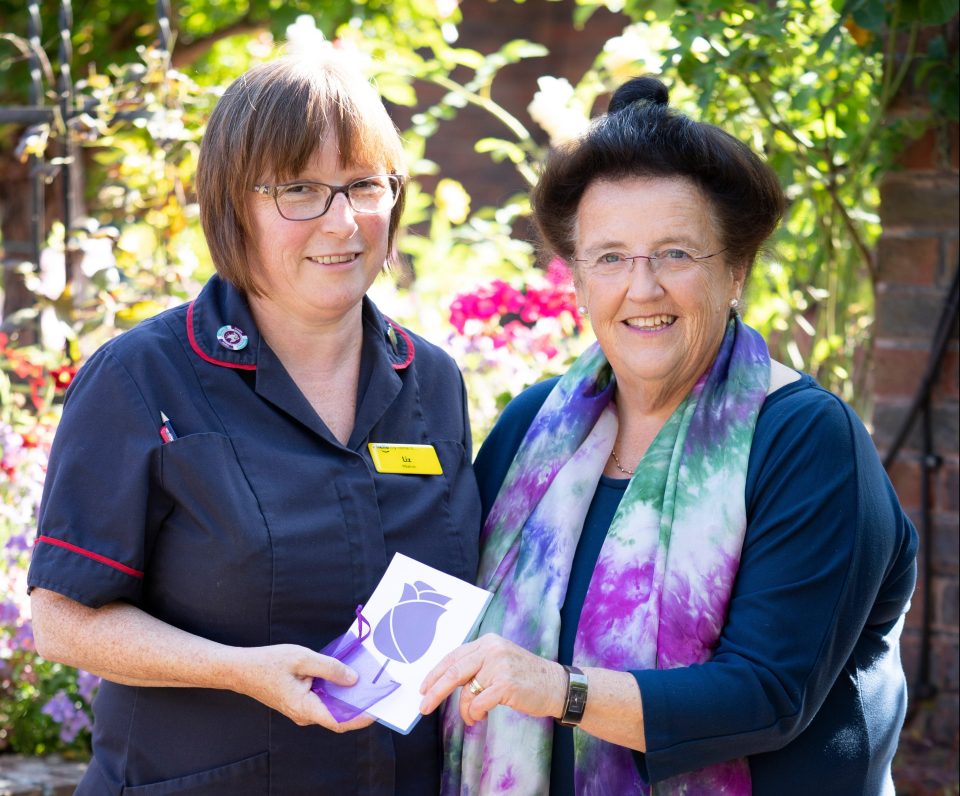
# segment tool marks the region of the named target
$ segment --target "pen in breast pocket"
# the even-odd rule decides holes
[[[161,424],[159,430],[159,434],[163,443],[168,443],[178,439],[177,435],[168,417],[161,411],[160,415],[161,419]]]

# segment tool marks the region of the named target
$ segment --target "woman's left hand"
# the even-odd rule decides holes
[[[420,689],[424,696],[420,709],[422,714],[429,714],[458,687],[470,685],[474,680],[482,690],[475,694],[466,686],[461,690],[459,708],[464,722],[469,726],[485,719],[489,711],[497,705],[505,705],[525,714],[538,717],[547,716],[557,718],[562,715],[567,689],[567,674],[560,664],[542,658],[495,634],[487,634],[477,640],[461,646],[444,657],[425,678]]]

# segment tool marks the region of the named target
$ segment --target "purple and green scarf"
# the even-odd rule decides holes
[[[576,634],[573,663],[580,667],[602,667],[621,671],[683,667],[709,660],[723,627],[746,528],[744,487],[755,422],[769,385],[769,354],[760,335],[733,317],[714,362],[660,430],[631,479],[610,526],[586,594]],[[527,431],[484,526],[478,584],[494,594],[477,633],[494,632],[549,660],[557,659],[561,608],[584,519],[616,438],[618,425],[613,374],[597,344],[582,354],[552,390]],[[494,709],[484,721],[466,729],[459,717],[455,692],[443,715],[446,747],[443,795],[548,794],[554,721],[530,717],[502,706]],[[578,796],[650,793],[650,786],[641,780],[631,751],[574,729],[575,787]],[[750,794],[749,766],[741,758],[657,782],[655,794]]]

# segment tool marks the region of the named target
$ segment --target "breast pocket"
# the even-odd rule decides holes
[[[265,644],[271,565],[270,539],[260,507],[229,438],[221,434],[203,433],[182,437],[161,448],[161,484],[174,506],[157,532],[150,551],[145,590],[149,602],[164,618],[180,627],[228,644]]]
[[[181,437],[161,447],[161,482],[164,489],[177,505],[189,506],[200,525],[218,523],[221,516],[225,511],[238,516],[247,511],[256,510],[256,502],[240,464],[230,438],[224,435],[208,432]]]
[[[228,793],[232,796],[264,796],[269,792],[268,772],[269,752],[264,752],[236,762],[188,775],[148,784],[124,787],[122,791],[123,796],[167,796],[173,794],[180,796],[223,796]]]
[[[443,475],[407,475],[376,473],[376,484],[388,553],[401,552],[422,562],[464,579],[471,580],[475,577],[476,569],[480,506],[475,479],[463,445],[455,440],[432,440],[443,471]]]

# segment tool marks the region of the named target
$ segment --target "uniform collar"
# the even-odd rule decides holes
[[[231,284],[214,275],[206,284],[196,299],[188,305],[186,317],[186,328],[189,344],[194,353],[207,363],[223,367],[244,370],[256,370],[261,339],[246,298]],[[391,367],[397,371],[406,369],[413,361],[415,354],[414,342],[406,331],[392,320],[383,316],[370,299],[363,297],[364,336],[371,335],[375,345],[382,350]]]
[[[231,284],[214,275],[207,283],[196,298],[188,307],[186,317],[186,328],[189,344],[194,353],[207,363],[223,367],[244,370],[255,370],[260,337],[249,306],[244,296]],[[237,348],[238,342],[231,343],[228,335],[239,336],[243,347]]]
[[[415,354],[415,347],[412,338],[401,326],[391,319],[383,315],[369,298],[363,297],[364,306],[365,336],[370,331],[385,349],[387,359],[394,370],[404,370],[413,362]]]

